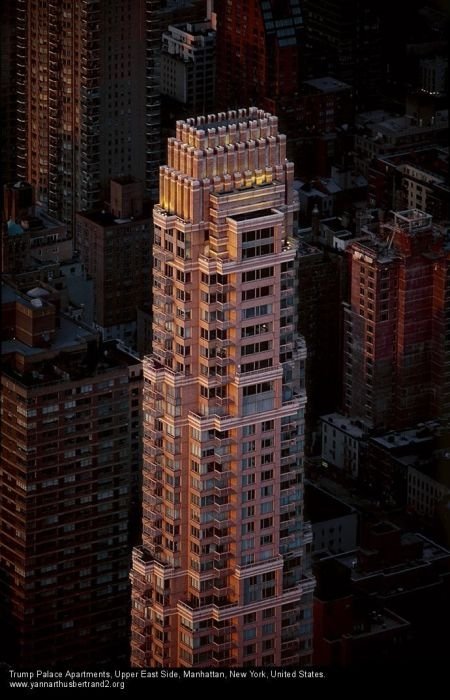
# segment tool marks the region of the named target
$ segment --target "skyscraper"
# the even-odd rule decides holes
[[[121,339],[126,346],[136,348],[138,344],[137,331],[137,318],[139,309],[150,313],[151,285],[149,281],[151,268],[151,228],[150,206],[144,206],[143,195],[143,183],[130,178],[119,178],[111,180],[111,194],[108,208],[91,212],[78,213],[76,217],[76,237],[80,258],[86,265],[87,272],[91,275],[94,281],[94,320],[97,329],[101,331],[104,339],[113,338]],[[150,349],[150,344],[146,349],[147,354]]]
[[[170,25],[162,37],[161,68],[161,92],[168,103],[168,108],[180,113],[184,116],[195,114],[210,114],[214,108],[215,98],[215,25],[208,19],[201,22],[191,22],[183,24]]]
[[[345,312],[344,347],[344,399],[346,412],[362,419],[371,427],[403,428],[438,415],[448,415],[450,406],[448,336],[449,302],[449,254],[440,231],[433,229],[431,216],[417,209],[395,212],[393,220],[384,225],[384,235],[353,243],[349,249],[351,257],[351,301]]]
[[[295,109],[294,94],[298,93],[301,77],[304,73],[302,62],[304,39],[304,25],[300,0],[230,0],[226,3],[216,2],[217,28],[217,99],[220,108],[234,108],[244,103],[257,104],[281,114],[281,110],[291,111]]]
[[[92,210],[107,194],[110,177],[133,176],[145,181],[149,192],[155,191],[155,175],[159,162],[159,76],[158,72],[159,20],[159,0],[136,2],[132,0],[88,0],[59,2],[55,0],[17,0],[17,48],[18,176],[34,185],[37,199],[49,208],[50,213],[65,222],[72,223],[76,210]]]
[[[1,108],[2,136],[0,143],[0,187],[2,188],[5,183],[15,179],[16,175],[16,66],[17,41],[16,36],[16,0],[6,0],[1,4],[0,15],[0,44],[2,48],[2,57],[0,69],[0,87],[2,98]]]
[[[116,348],[115,342],[101,346],[94,331],[57,312],[57,304],[48,302],[49,291],[37,286],[24,294],[6,283],[2,287],[3,336],[1,390],[2,438],[0,531],[0,614],[5,645],[1,658],[21,667],[69,666],[79,668],[127,660],[129,617],[130,514],[132,507],[132,481],[140,462],[139,430],[140,426],[141,363],[134,357]]]
[[[354,103],[357,110],[378,106],[382,85],[382,38],[383,34],[380,30],[379,3],[368,0],[325,0],[319,4],[313,0],[301,0],[304,16],[305,30],[309,69],[314,77],[326,73],[352,86]]]
[[[144,361],[144,399],[143,546],[134,549],[132,573],[132,664],[136,666],[214,666],[309,663],[311,654],[313,580],[308,576],[307,552],[312,535],[303,522],[303,433],[306,396],[300,377],[306,354],[303,340],[296,334],[294,294],[296,243],[292,235],[294,209],[293,166],[285,157],[286,137],[278,132],[278,118],[255,108],[177,122],[176,137],[168,139],[168,164],[160,169],[160,203],[154,207],[153,331],[154,353]]]

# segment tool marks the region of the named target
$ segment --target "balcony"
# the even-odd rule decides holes
[[[132,645],[132,656],[133,664],[137,665],[140,667],[144,667],[148,666],[147,661],[147,656],[146,652],[141,649],[137,646]]]
[[[234,536],[227,532],[223,534],[220,534],[221,530],[221,526],[224,523],[218,523],[219,527],[215,527],[215,532],[212,536],[213,541],[217,544],[220,545],[228,544],[234,541]]]
[[[157,496],[156,495],[151,493],[146,489],[144,487],[143,492],[143,503],[152,507],[153,508],[158,505],[162,503],[162,498]]]
[[[173,251],[165,250],[154,244],[153,249],[153,256],[159,260],[165,263],[173,260],[174,259],[174,255]]]
[[[230,328],[234,325],[234,322],[230,320],[221,320],[217,319],[216,321],[216,325],[217,329],[224,330],[226,330]]]
[[[145,425],[143,433],[145,439],[153,441],[156,445],[156,442],[162,449],[163,445],[162,440],[163,434],[162,429],[158,430],[153,427],[148,427],[150,426]]]
[[[235,286],[230,283],[223,284],[218,282],[217,282],[215,286],[217,290],[217,292],[225,294],[235,290]]]
[[[132,618],[132,627],[131,625],[132,632],[134,631],[141,634],[150,626],[150,621],[147,619],[133,615]]]
[[[153,540],[157,537],[161,535],[161,530],[157,528],[156,528],[149,524],[144,519],[143,529],[143,533],[149,537]],[[155,514],[159,517],[160,513]]]
[[[217,365],[221,367],[224,367],[233,363],[234,362],[233,358],[229,356],[229,354],[227,350],[223,348],[221,348],[217,351],[215,359]]]
[[[213,657],[217,655],[217,652],[222,652],[236,648],[236,643],[231,640],[224,640],[222,641],[213,641],[212,646]]]
[[[131,642],[134,648],[139,648],[145,650],[147,645],[147,637],[143,634],[137,631],[133,631],[133,625],[132,627],[131,638]]]

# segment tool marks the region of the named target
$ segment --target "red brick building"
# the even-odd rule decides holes
[[[298,93],[303,69],[300,50],[303,45],[304,24],[299,0],[270,0],[264,3],[259,0],[231,0],[225,3],[217,3],[215,9],[217,17],[217,89],[218,108],[225,109],[257,104],[280,117],[283,129],[285,125],[284,117],[294,106],[294,95]]]
[[[344,405],[348,414],[362,418],[369,426],[377,427],[401,428],[432,417],[437,412],[447,413],[449,408],[449,375],[447,346],[449,297],[448,253],[442,235],[432,227],[431,217],[416,209],[395,213],[393,221],[385,225],[380,236],[355,243],[350,246],[351,300],[346,312],[344,359]]]

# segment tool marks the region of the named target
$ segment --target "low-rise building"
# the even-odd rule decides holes
[[[358,477],[359,472],[360,454],[361,447],[368,429],[361,420],[349,418],[339,413],[332,413],[321,417],[322,431],[322,459],[324,463],[338,467],[354,478]]]
[[[305,513],[307,520],[311,522],[313,539],[312,544],[312,553],[325,552],[335,554],[355,549],[358,543],[358,514],[356,509],[312,483],[307,482],[305,486]]]

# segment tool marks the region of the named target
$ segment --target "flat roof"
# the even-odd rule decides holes
[[[305,496],[304,500],[305,514],[305,519],[314,524],[324,521],[340,518],[351,515],[356,514],[355,509],[323,490],[319,487],[309,482],[305,482]]]
[[[2,344],[2,355],[4,346],[10,351],[21,352],[25,350],[29,357],[35,356],[35,361],[25,373],[19,372],[5,362],[2,367],[2,373],[22,385],[36,388],[61,382],[76,381],[92,378],[112,371],[121,367],[140,364],[139,359],[129,353],[124,349],[116,345],[116,341],[110,341],[96,346],[97,350],[90,349],[83,341],[98,341],[98,335],[85,329],[83,336],[81,327],[67,318],[63,317],[57,338],[50,348],[29,348],[17,340]]]
[[[320,420],[335,428],[348,434],[357,439],[363,437],[366,432],[361,421],[349,418],[339,413],[334,412],[334,413],[327,414],[320,417]]]
[[[56,333],[50,347],[46,348],[38,347],[31,347],[16,339],[2,341],[1,346],[1,355],[16,353],[29,357],[40,355],[47,353],[76,347],[80,342],[97,337],[97,333],[93,330],[86,329],[78,323],[65,316],[60,315],[60,326],[56,328]]]
[[[130,218],[120,218],[104,210],[100,211],[94,211],[88,212],[82,211],[77,213],[77,217],[87,219],[104,228],[117,226],[127,224],[140,224],[147,221],[150,225],[151,219],[150,214],[143,213],[138,216]]]
[[[324,559],[332,559],[342,564],[347,568],[351,570],[351,577],[355,580],[360,580],[378,575],[388,576],[397,573],[406,572],[412,569],[423,567],[432,561],[444,558],[450,558],[450,553],[448,550],[419,533],[413,533],[409,532],[401,535],[401,543],[406,544],[422,543],[422,554],[413,560],[408,559],[389,565],[384,561],[380,562],[379,568],[375,568],[361,569],[360,564],[359,553],[364,553],[364,548],[358,548],[351,551],[322,558]]]
[[[259,209],[261,210],[252,211],[240,214],[230,214],[226,217],[239,222],[242,221],[258,218],[269,216],[273,216],[275,214],[280,214],[280,212],[271,208]]]
[[[304,85],[308,85],[322,92],[327,93],[338,91],[348,90],[352,89],[350,85],[346,83],[336,79],[330,76],[327,76],[318,78],[304,81]]]

